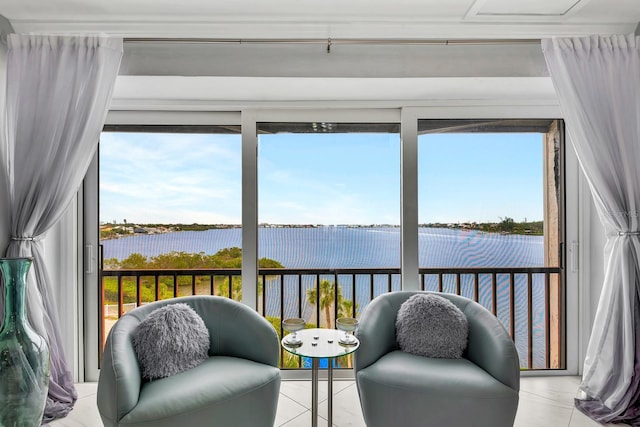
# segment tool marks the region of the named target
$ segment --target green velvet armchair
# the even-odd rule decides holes
[[[513,425],[518,405],[520,376],[519,361],[514,343],[496,317],[479,304],[466,298],[449,294],[438,294],[452,302],[466,315],[469,325],[468,346],[461,359],[443,359],[418,356],[403,352],[399,348],[396,341],[395,326],[396,315],[402,303],[418,292],[402,291],[384,294],[377,297],[368,305],[361,316],[356,335],[360,341],[360,349],[355,353],[354,368],[360,401],[365,421],[368,427],[384,427],[401,424],[405,426],[445,426],[504,427]]]
[[[156,302],[136,308],[118,320],[111,330],[105,346],[98,384],[97,399],[98,408],[105,427],[128,426],[166,427],[175,426],[236,426],[269,427],[274,425],[281,379],[278,367],[279,341],[275,331],[268,321],[247,306],[226,298],[211,296],[192,296]],[[176,375],[147,382],[143,382],[131,339],[131,334],[139,323],[155,309],[176,302],[186,303],[201,316],[210,333],[209,359],[198,366]]]

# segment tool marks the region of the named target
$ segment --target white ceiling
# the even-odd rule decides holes
[[[636,0],[326,0],[319,2],[312,0],[20,0],[1,0],[0,14],[7,18],[18,32],[46,32],[99,31],[126,36],[142,36],[277,37],[342,37],[438,38],[485,37],[500,38],[603,33],[632,33],[640,19],[640,1]]]
[[[244,44],[232,43],[206,45],[158,42],[125,42],[125,55],[114,93],[113,108],[176,108],[221,109],[263,104],[333,102],[394,106],[423,104],[436,100],[532,99],[536,102],[554,103],[555,97],[539,46],[535,44],[479,46],[339,45],[346,39],[399,40],[539,39],[544,37],[634,33],[640,19],[640,0],[325,0],[321,3],[312,0],[0,0],[0,11],[17,33],[102,33],[129,38],[208,38],[242,40]],[[327,40],[326,44],[250,44],[250,39],[302,39]],[[329,54],[327,48],[329,37],[335,41]]]

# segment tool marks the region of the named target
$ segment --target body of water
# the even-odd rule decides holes
[[[396,227],[383,228],[329,227],[311,228],[260,228],[258,242],[259,257],[271,258],[278,261],[288,268],[373,268],[400,267],[400,229]],[[419,228],[419,267],[535,267],[544,266],[544,238],[540,236],[513,235],[437,228]],[[126,259],[131,253],[138,253],[149,257],[173,251],[214,254],[221,249],[231,247],[241,247],[242,230],[238,228],[201,231],[189,231],[150,235],[137,235],[102,241],[105,258]]]

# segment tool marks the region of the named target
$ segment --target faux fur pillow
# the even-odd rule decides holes
[[[458,307],[445,298],[432,294],[415,294],[405,301],[399,309],[396,320],[396,336],[400,349],[405,352],[426,357],[441,358],[461,358],[467,345],[468,331],[468,322],[466,317]]]
[[[208,358],[209,342],[209,333],[202,319],[191,307],[184,303],[174,303],[152,311],[137,327],[132,336],[133,345],[142,373],[143,380],[152,380],[171,376],[197,366]]]

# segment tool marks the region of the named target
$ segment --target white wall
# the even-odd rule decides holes
[[[52,295],[55,299],[55,304],[57,308],[58,322],[60,330],[63,348],[68,365],[76,382],[82,376],[78,365],[77,336],[79,318],[78,301],[78,276],[77,272],[78,248],[77,205],[75,197],[68,209],[57,224],[48,232],[44,241],[45,251],[45,259],[53,290]]]
[[[590,263],[586,268],[589,276],[590,298],[590,307],[589,305],[591,323],[588,326],[590,331],[594,319],[601,291],[604,278],[604,269],[605,265],[604,258],[604,248],[606,240],[605,232],[595,207],[591,198],[589,204],[590,209],[589,248],[588,246]]]
[[[593,322],[598,304],[604,278],[604,248],[606,240],[604,229],[593,204],[591,204],[591,241],[590,252],[591,264],[589,265],[591,293],[591,318]]]
[[[578,372],[581,373],[594,319],[598,304],[604,278],[604,258],[605,233],[594,204],[588,184],[581,169],[579,169],[579,183],[576,191],[578,196],[575,200],[579,210],[578,219],[579,223],[577,236],[579,245],[578,249],[579,255],[572,259],[572,254],[568,253],[567,263],[570,271],[573,262],[577,261],[579,269],[578,278],[577,300],[578,306],[578,320],[580,325],[578,338],[579,344],[579,363]],[[573,151],[573,147],[569,144],[566,149]]]

